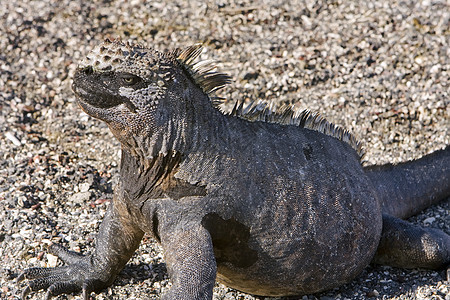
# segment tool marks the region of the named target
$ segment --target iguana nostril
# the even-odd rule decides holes
[[[83,69],[82,70],[86,75],[90,75],[93,74],[93,70],[92,66],[88,66]]]

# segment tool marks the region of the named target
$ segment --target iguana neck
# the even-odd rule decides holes
[[[141,169],[146,169],[150,167],[154,159],[160,156],[165,156],[179,154],[186,154],[201,149],[206,145],[210,146],[220,144],[224,141],[228,140],[229,132],[228,128],[229,122],[228,117],[212,106],[209,99],[206,100],[209,101],[191,108],[180,112],[177,108],[167,114],[171,116],[162,126],[155,126],[148,130],[144,130],[136,134],[130,134],[125,138],[119,138],[123,147],[141,162]]]

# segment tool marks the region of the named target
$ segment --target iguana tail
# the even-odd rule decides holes
[[[381,204],[382,212],[389,215],[401,218],[406,218],[418,213],[427,207],[440,201],[450,196],[450,145],[444,149],[434,152],[419,159],[402,163],[395,165],[390,164],[379,166],[371,166],[364,169],[366,173],[372,181],[377,190]]]

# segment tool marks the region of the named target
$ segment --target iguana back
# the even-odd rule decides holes
[[[201,149],[189,153],[180,165],[175,177],[193,184],[205,186],[208,194],[201,199],[202,211],[195,210],[189,218],[198,220],[211,234],[218,271],[218,279],[228,285],[251,294],[279,296],[311,293],[331,288],[347,282],[356,276],[371,260],[376,250],[381,232],[381,215],[376,196],[359,163],[358,155],[350,146],[336,139],[308,129],[257,122],[251,123],[230,118],[226,127],[231,138],[215,149]],[[239,233],[229,232],[232,227]],[[182,212],[187,216],[187,208]]]

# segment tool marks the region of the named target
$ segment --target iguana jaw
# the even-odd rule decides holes
[[[131,102],[129,98],[121,94],[121,87],[115,83],[115,78],[120,78],[120,75],[107,71],[95,70],[89,66],[80,67],[76,72],[73,81],[72,88],[76,96],[77,102],[84,112],[93,117],[102,120],[108,125],[115,136],[120,142],[130,148],[130,145],[134,145],[131,138],[138,135],[142,132],[148,132],[148,127],[143,124],[151,124],[149,118],[151,114],[143,108],[139,108]],[[141,115],[145,111],[145,117]]]
[[[102,81],[102,77],[113,77],[114,74],[107,72],[94,72],[92,67],[79,68],[75,74],[72,88],[77,98],[78,102],[85,112],[92,115],[91,110],[95,108],[100,109],[105,109],[117,106],[123,104],[133,113],[136,111],[135,105],[126,97],[120,94],[117,86],[106,85],[103,79]]]

